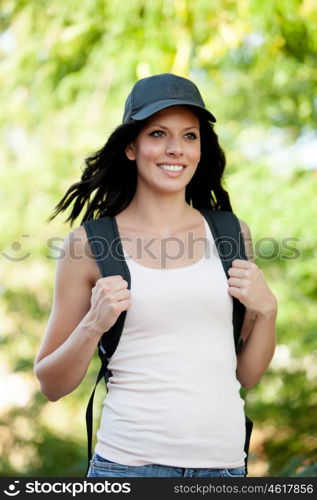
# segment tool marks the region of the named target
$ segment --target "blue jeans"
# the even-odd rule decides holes
[[[107,460],[95,453],[91,461],[87,477],[245,477],[245,466],[227,469],[209,468],[186,468],[167,466],[155,464],[151,464],[140,466],[123,465]]]

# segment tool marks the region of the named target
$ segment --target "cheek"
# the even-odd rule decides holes
[[[200,160],[201,155],[201,151],[200,144],[198,144],[194,146],[196,147],[192,147],[190,151],[188,152],[188,156],[191,158],[192,162],[198,164]]]
[[[152,145],[148,145],[144,144],[143,147],[138,150],[137,155],[137,159],[140,160],[152,160],[156,158],[161,152],[161,148],[159,144],[155,145],[151,144]]]

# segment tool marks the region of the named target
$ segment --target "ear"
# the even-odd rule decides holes
[[[134,159],[135,161],[135,156],[134,145],[135,144],[131,143],[126,147],[125,152],[125,153],[128,159],[133,161]]]

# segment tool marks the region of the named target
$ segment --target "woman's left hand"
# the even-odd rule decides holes
[[[231,267],[228,272],[229,276],[228,283],[229,287],[228,292],[231,296],[237,298],[247,309],[257,313],[266,317],[276,313],[277,307],[277,299],[268,286],[261,270],[255,263],[246,260],[234,259]]]

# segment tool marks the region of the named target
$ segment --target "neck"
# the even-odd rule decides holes
[[[160,237],[170,237],[178,230],[187,226],[195,211],[185,200],[183,193],[174,193],[173,196],[162,196],[161,194],[157,196],[153,195],[145,197],[141,197],[135,196],[127,208],[120,213],[125,216],[126,220],[132,221],[136,229],[140,228],[144,231],[154,234]]]

